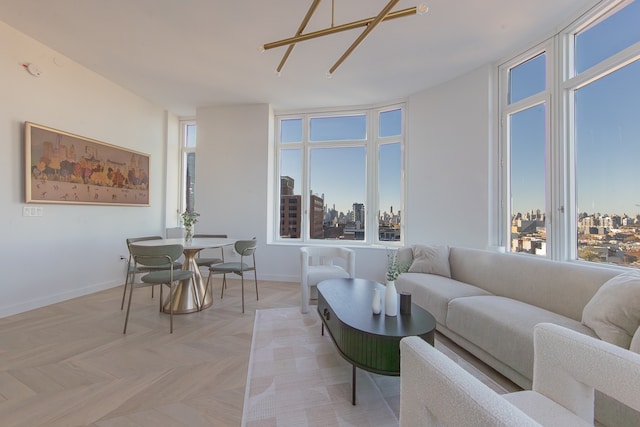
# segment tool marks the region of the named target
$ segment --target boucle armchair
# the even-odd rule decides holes
[[[342,247],[319,247],[303,247],[300,249],[301,263],[301,313],[307,313],[309,308],[309,302],[311,287],[324,280],[340,278],[355,278],[355,252],[350,249]]]
[[[640,355],[605,342],[554,324],[543,323],[536,325],[534,332],[534,370],[532,390],[500,395],[471,375],[446,356],[416,336],[401,340],[401,383],[400,426],[522,426],[542,425],[573,426],[594,425],[594,391],[598,390],[636,410],[640,410]]]

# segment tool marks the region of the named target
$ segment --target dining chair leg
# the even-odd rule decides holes
[[[222,299],[224,294],[224,290],[226,287],[226,273],[224,273],[223,276],[223,281],[221,293],[221,299]]]
[[[170,291],[170,333],[173,333],[173,305],[174,287],[173,283],[169,283]]]
[[[254,277],[256,292],[256,300],[259,300],[258,291],[257,275],[254,269]]]
[[[202,306],[204,302],[204,297],[201,303],[200,300],[199,302],[197,295],[195,283],[195,280],[192,275],[191,281],[193,298],[194,303],[198,312],[202,310]],[[205,289],[205,296],[206,294],[206,287]]]
[[[240,273],[241,279],[241,290],[242,308],[242,313],[246,312],[245,311],[244,306],[244,273],[243,275],[241,271]]]
[[[211,272],[210,272],[207,278],[207,282],[206,282],[204,294],[202,298],[201,304],[200,304],[201,306],[204,305],[204,302],[206,298],[206,296],[209,291],[210,286]],[[213,290],[211,287],[211,292],[213,295]]]
[[[122,299],[121,304],[121,310],[123,310],[125,298],[127,291],[127,286],[135,281],[135,274],[132,275],[131,266],[131,261],[130,259],[127,265],[127,273],[124,286]],[[130,279],[131,276],[131,281]]]
[[[159,311],[162,312],[163,310],[163,289],[162,285],[160,285],[159,300]]]
[[[125,299],[127,293],[127,289],[129,282],[129,278],[130,274],[131,273],[127,272],[126,278],[124,286],[122,299],[121,304],[121,310],[123,310]]]
[[[126,333],[130,311],[133,289],[133,284],[130,284],[129,289],[130,289],[128,302],[126,314],[124,327],[123,332],[123,334],[127,334]]]

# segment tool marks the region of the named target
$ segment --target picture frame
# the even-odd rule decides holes
[[[27,203],[86,204],[95,205],[150,206],[149,189],[150,155],[30,122],[25,122],[24,127],[25,157],[25,198]]]

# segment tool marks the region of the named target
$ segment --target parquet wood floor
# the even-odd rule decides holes
[[[230,280],[224,299],[219,299],[220,279],[216,279],[213,305],[201,312],[174,316],[174,333],[169,335],[169,316],[158,312],[158,296],[152,300],[150,287],[135,290],[127,334],[122,334],[125,312],[120,310],[122,286],[24,313],[0,319],[0,426],[53,426],[145,427],[184,426],[237,426],[241,424],[246,379],[256,309],[299,306],[299,285],[295,283],[259,281],[260,300],[256,302],[252,279],[245,290],[245,314],[241,313],[240,280]],[[464,359],[511,391],[518,388],[475,358],[438,334],[447,347]]]
[[[102,427],[125,426],[240,426],[255,309],[299,306],[299,284],[293,283],[259,281],[260,300],[256,302],[252,279],[245,290],[245,314],[240,313],[240,280],[231,280],[223,300],[219,298],[220,280],[216,280],[213,306],[201,312],[174,316],[174,333],[169,335],[169,316],[158,312],[158,296],[152,300],[149,288],[135,290],[127,334],[122,334],[125,312],[120,310],[122,286],[24,313],[0,319],[0,426],[98,426]]]

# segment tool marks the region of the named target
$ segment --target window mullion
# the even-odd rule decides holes
[[[367,139],[366,157],[367,159],[367,174],[366,181],[368,206],[364,206],[367,220],[365,226],[365,242],[373,243],[378,241],[378,214],[380,210],[378,195],[380,186],[378,169],[379,165],[379,110],[369,111],[369,129]]]
[[[307,114],[303,116],[302,129],[302,178],[301,209],[301,222],[300,220],[301,237],[304,242],[310,241],[310,232],[311,230],[309,218],[309,201],[311,192],[309,180],[309,160],[310,156],[309,143],[309,131],[310,133],[309,122],[310,118]]]

